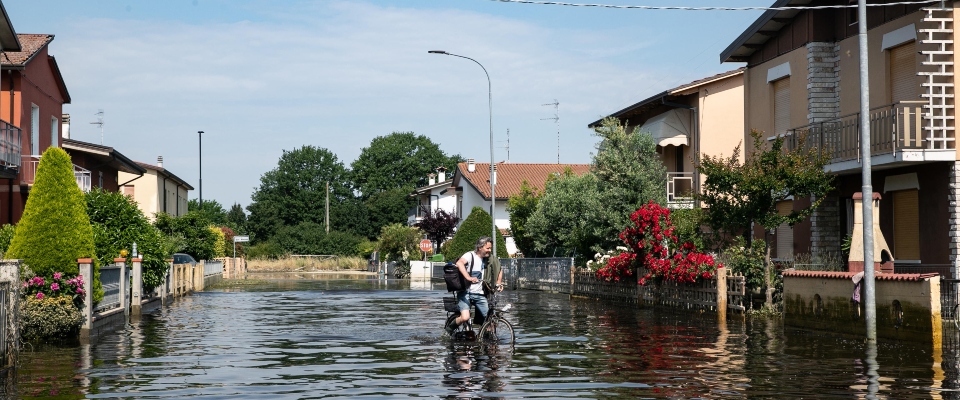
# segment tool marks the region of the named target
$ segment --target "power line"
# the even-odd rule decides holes
[[[676,6],[620,5],[596,4],[584,3],[586,4],[551,1],[521,0],[489,0],[496,2],[541,5],[566,6],[575,7],[586,7],[620,9],[661,10],[702,11],[752,11],[756,10],[765,11],[808,10],[857,8],[857,4],[845,5],[807,6],[771,7],[698,7]],[[867,4],[868,7],[893,6],[896,5],[914,5],[934,3],[940,2],[942,0],[919,0],[917,1],[908,1],[877,4]]]

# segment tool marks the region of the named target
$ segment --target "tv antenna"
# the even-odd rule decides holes
[[[553,103],[542,104],[542,106],[553,106],[555,109],[555,114],[553,117],[545,118],[541,118],[541,120],[553,120],[555,123],[557,131],[557,163],[560,164],[560,130],[559,119],[560,121],[559,112],[559,103],[555,98]]]
[[[95,115],[98,117],[96,122],[90,122],[90,124],[98,125],[100,130],[101,138],[101,143],[99,144],[103,145],[104,139],[103,129],[104,121],[104,111],[103,109],[99,109],[97,113],[93,115]]]
[[[507,137],[505,146],[501,147],[506,149],[507,156],[506,157],[506,162],[510,162],[510,132],[509,127],[506,131],[506,137]],[[504,141],[500,141],[498,142],[502,142]]]

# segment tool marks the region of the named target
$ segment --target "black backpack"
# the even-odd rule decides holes
[[[448,262],[443,268],[444,278],[448,292],[458,292],[466,290],[468,287],[466,280],[460,272],[458,266],[452,262]]]

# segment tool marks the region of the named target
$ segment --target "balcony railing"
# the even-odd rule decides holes
[[[694,173],[690,172],[667,172],[667,184],[666,184],[668,208],[693,208],[694,202]]]
[[[34,184],[36,178],[36,174],[40,156],[35,155],[33,156],[23,156],[23,160],[22,162],[25,167],[22,171],[22,179],[23,183],[30,185]],[[76,181],[80,189],[84,192],[90,192],[92,185],[92,179],[90,171],[79,166],[73,164],[74,173]]]
[[[21,167],[21,139],[22,129],[0,119],[0,164],[6,167]]]
[[[905,150],[945,150],[954,149],[952,130],[945,138],[934,138],[925,132],[924,125],[929,122],[924,116],[923,105],[928,103],[921,101],[903,101],[899,103],[873,108],[870,114],[870,148],[872,156],[898,153]],[[845,116],[792,129],[786,133],[784,146],[786,150],[796,149],[800,144],[801,138],[805,139],[804,148],[819,148],[825,152],[830,163],[837,163],[847,161],[860,161],[861,157],[859,112]]]

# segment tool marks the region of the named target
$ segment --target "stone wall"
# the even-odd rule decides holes
[[[949,169],[948,184],[948,203],[949,243],[948,243],[950,255],[951,277],[956,280],[960,275],[960,162],[954,162]]]
[[[840,83],[839,44],[831,42],[811,42],[806,45],[808,65],[807,77],[808,97],[808,123],[815,123],[833,119],[839,117],[840,93]],[[814,210],[811,219],[811,246],[810,250],[812,254],[840,253],[842,240],[840,230],[839,199],[835,195],[826,197],[818,208]]]

